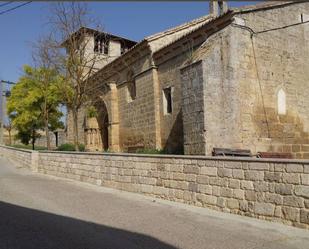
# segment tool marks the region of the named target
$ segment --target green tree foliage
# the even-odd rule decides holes
[[[37,130],[44,129],[46,133],[47,148],[50,149],[49,131],[53,131],[64,126],[60,119],[63,114],[59,111],[59,107],[61,100],[59,90],[59,84],[63,84],[63,79],[53,70],[41,67],[39,68],[33,68],[29,66],[24,66],[24,75],[20,78],[18,82],[12,89],[11,95],[8,99],[7,104],[7,111],[13,126],[18,132],[17,137],[25,144],[29,144],[30,140],[31,140],[34,147],[35,140],[40,136]]]

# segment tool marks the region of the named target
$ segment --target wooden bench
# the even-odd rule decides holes
[[[275,152],[258,152],[257,155],[258,158],[277,158],[288,159],[292,159],[293,157],[291,153]]]
[[[144,146],[130,146],[132,147],[128,147],[128,151],[126,152],[131,153],[135,153],[139,150],[145,149],[144,148]]]
[[[215,156],[227,156],[244,157],[251,157],[251,151],[249,150],[238,149],[220,148],[213,148],[212,155]]]

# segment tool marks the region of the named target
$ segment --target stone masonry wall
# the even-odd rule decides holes
[[[127,191],[134,192],[170,200],[232,213],[242,215],[279,222],[303,228],[309,229],[309,160],[272,160],[244,158],[222,158],[194,156],[162,156],[127,154],[49,152],[43,151],[34,156],[32,164],[36,166],[38,171],[42,173],[76,180]],[[11,148],[1,146],[0,150],[3,155],[11,159],[18,158],[25,152]]]
[[[205,154],[206,152],[205,130],[204,113],[204,98],[203,75],[202,62],[200,61],[196,63],[183,68],[181,71],[181,79],[183,91],[182,92],[183,105],[182,106],[183,123],[184,135],[184,154],[194,155]]]
[[[32,151],[28,150],[14,148],[2,146],[0,148],[0,155],[4,156],[12,160],[25,167],[30,168],[31,164]]]
[[[267,10],[241,14],[237,15],[238,23],[257,32],[274,29],[268,32],[251,35],[249,31],[237,26],[232,27],[230,46],[235,63],[234,77],[238,80],[239,87],[240,132],[244,148],[251,148],[253,152],[264,151],[289,152],[296,158],[309,158],[309,87],[309,48],[308,23],[303,23],[308,20],[309,8],[309,3],[307,2]],[[286,113],[281,115],[278,111],[278,93],[281,89],[286,93]],[[293,24],[299,24],[281,29],[276,29]]]

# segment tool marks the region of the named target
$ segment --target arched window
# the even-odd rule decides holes
[[[277,96],[277,104],[278,114],[283,115],[287,114],[286,113],[286,96],[285,92],[282,88],[278,91]]]

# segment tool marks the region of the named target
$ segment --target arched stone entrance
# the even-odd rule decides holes
[[[109,148],[109,118],[107,108],[105,102],[102,100],[100,100],[95,102],[94,106],[96,110],[96,116],[94,117],[84,117],[86,118],[85,123],[85,140],[86,150],[89,151],[107,151]]]
[[[97,110],[98,115],[97,116],[97,120],[100,132],[101,138],[102,149],[106,152],[109,148],[109,120],[107,108],[105,103],[103,100],[99,100],[101,101],[96,102],[95,107]]]
[[[103,89],[100,95],[94,96],[93,95],[92,104],[95,108],[97,114],[95,118],[91,118],[96,121],[92,123],[94,123],[100,138],[100,144],[99,148],[90,149],[94,147],[85,145],[87,150],[98,150],[102,151],[110,150],[108,151],[118,152],[120,151],[119,140],[119,126],[118,107],[118,103],[117,88],[116,83],[112,82],[108,84],[102,84]],[[89,141],[86,138],[85,141]]]

